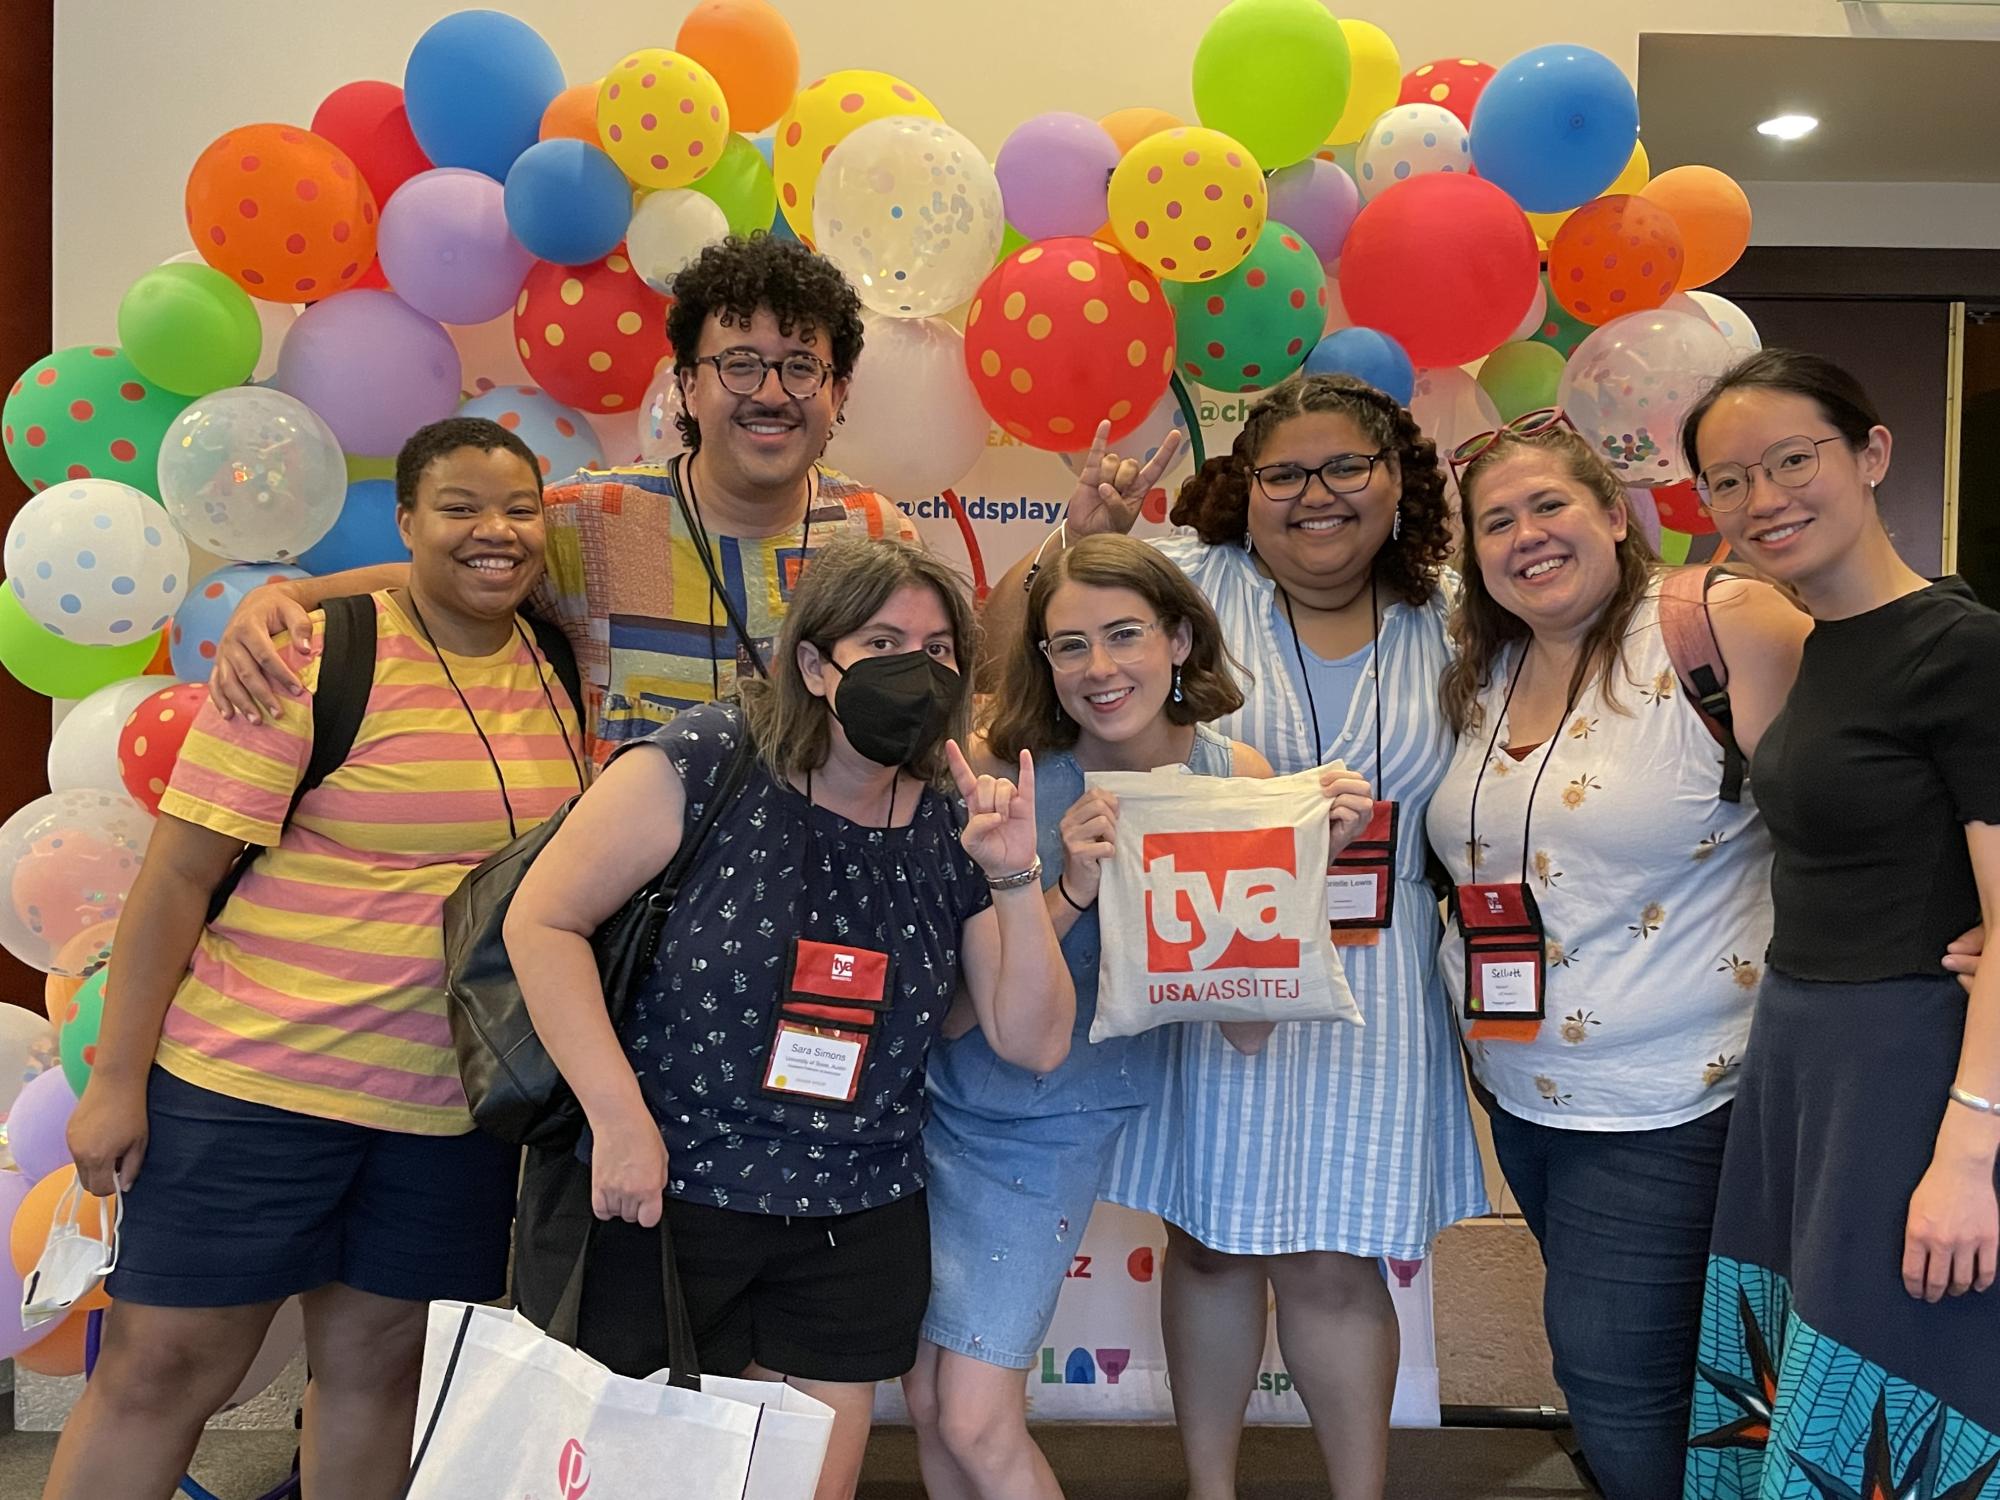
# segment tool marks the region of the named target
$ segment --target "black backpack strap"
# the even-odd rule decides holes
[[[1723,802],[1740,803],[1747,763],[1734,732],[1732,707],[1719,640],[1714,631],[1709,595],[1717,579],[1734,575],[1726,567],[1712,566],[1700,578],[1701,623],[1707,637],[1706,646],[1684,663],[1676,661],[1699,710],[1713,732],[1723,753],[1723,768],[1718,796]],[[1676,636],[1670,628],[1668,636],[1671,648]]]
[[[570,641],[561,628],[532,613],[523,615],[533,634],[536,646],[548,661],[568,695],[580,723],[586,718],[586,708],[578,661]]]

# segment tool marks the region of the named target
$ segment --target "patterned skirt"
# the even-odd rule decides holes
[[[1966,996],[1950,976],[1852,984],[1803,981],[1772,971],[1760,993],[1723,1169],[1707,1283],[1684,1495],[1700,1500],[2000,1500],[2000,1288],[1927,1303],[1906,1294],[1900,1276],[1908,1202],[1928,1166],[1963,1036]]]

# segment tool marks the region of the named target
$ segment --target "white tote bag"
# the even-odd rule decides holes
[[[1092,1043],[1181,1021],[1361,1021],[1329,934],[1325,882],[1329,859],[1328,802],[1319,787],[1319,769],[1268,779],[1197,777],[1176,768],[1167,771],[1089,773],[1085,784],[1118,797],[1114,854],[1104,864],[1099,891],[1101,954],[1097,1009],[1090,1033]]]

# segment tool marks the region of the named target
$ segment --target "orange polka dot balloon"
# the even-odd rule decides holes
[[[730,118],[720,84],[701,64],[668,49],[648,48],[629,54],[606,74],[597,97],[596,122],[602,147],[632,182],[646,188],[684,187],[704,175],[719,161],[730,137]]]
[[[531,271],[516,304],[513,323],[518,352],[533,380],[557,400],[588,415],[635,411],[659,367],[673,354],[665,333],[666,299],[646,285],[621,251],[598,262],[574,267],[539,261]]]
[[[378,210],[372,191],[349,157],[333,144],[296,126],[258,124],[236,128],[216,140],[197,159],[185,188],[186,217],[192,241],[208,264],[235,280],[251,296],[280,302],[317,301],[355,285],[374,261]]]
[[[1549,248],[1548,285],[1561,306],[1582,322],[1598,326],[1625,314],[1659,308],[1674,294],[1684,267],[1684,243],[1678,226],[1670,212],[1638,195],[1612,195],[1588,202],[1569,215]]]
[[[183,744],[206,697],[208,688],[203,683],[177,683],[143,700],[121,728],[118,746],[118,769],[125,789],[149,813],[156,814]]]
[[[1473,59],[1448,58],[1425,63],[1404,76],[1398,100],[1399,104],[1435,104],[1444,107],[1469,129],[1478,97],[1497,71],[1494,66]]]
[[[1174,318],[1160,284],[1143,265],[1105,240],[1067,236],[1024,247],[991,272],[968,308],[964,347],[969,375],[988,414],[1009,434],[1034,447],[1063,453],[1088,445],[1099,421],[1110,420],[1113,444],[1141,425],[1167,387],[1175,362]]]
[[[1138,260],[1165,280],[1192,282],[1211,280],[1234,269],[1248,256],[1268,215],[1267,183],[1253,155],[1232,137],[1204,127],[1180,127],[1147,137],[1126,153],[1112,174],[1108,196],[1110,222],[1117,239]]]
[[[774,128],[773,168],[781,212],[798,237],[811,244],[813,198],[822,165],[835,146],[861,125],[890,116],[913,116],[942,121],[940,112],[918,89],[896,77],[877,71],[850,69],[824,76],[802,90]]]

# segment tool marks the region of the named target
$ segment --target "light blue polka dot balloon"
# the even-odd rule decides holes
[[[3,559],[12,590],[26,613],[53,634],[79,645],[126,645],[162,630],[186,594],[189,569],[188,547],[159,504],[141,492],[116,481],[94,478],[61,483],[36,495],[19,511],[7,532]]]
[[[1469,132],[1462,122],[1441,104],[1399,104],[1379,117],[1357,147],[1354,178],[1366,203],[1394,184],[1430,172],[1469,172],[1472,163]]]
[[[191,589],[173,617],[169,643],[174,676],[186,682],[206,681],[211,672],[223,629],[243,596],[265,583],[310,577],[302,568],[278,563],[248,563],[228,565],[205,577]]]
[[[502,386],[466,402],[458,414],[495,421],[521,438],[537,458],[545,482],[555,483],[586,467],[599,466],[603,461],[602,445],[584,416],[534,386]]]

